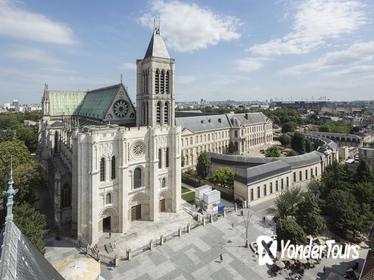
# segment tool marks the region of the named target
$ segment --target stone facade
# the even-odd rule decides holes
[[[182,170],[194,168],[196,166],[199,155],[204,152],[239,154],[247,154],[254,148],[263,146],[268,144],[272,144],[273,140],[273,136],[272,121],[262,113],[252,113],[234,114],[209,115],[196,117],[185,117],[177,118],[177,124],[182,127]]]

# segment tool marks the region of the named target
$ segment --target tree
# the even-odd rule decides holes
[[[356,175],[356,180],[360,182],[374,182],[374,174],[372,169],[368,162],[364,159],[360,159],[359,165],[357,166]]]
[[[301,154],[305,153],[305,139],[304,135],[298,132],[295,132],[292,137],[291,142],[291,147],[297,152]]]
[[[351,193],[337,189],[333,189],[329,194],[326,201],[326,209],[325,213],[328,215],[331,225],[335,230],[344,234],[351,233],[361,229],[360,220],[360,209],[358,204],[355,198]]]
[[[294,188],[284,192],[276,199],[275,203],[277,210],[277,215],[282,218],[288,217],[289,216],[293,216],[295,213],[297,205],[301,202],[302,199],[301,192],[300,188]]]
[[[35,199],[34,195],[34,191],[36,188],[44,186],[45,184],[44,178],[41,170],[37,162],[31,160],[31,162],[19,165],[15,168],[13,173],[15,189],[16,188],[18,189],[17,198],[17,202],[25,202],[32,203]]]
[[[306,138],[305,141],[305,151],[308,153],[313,151],[314,149],[314,144],[311,140]]]
[[[288,122],[284,124],[283,123],[282,129],[282,133],[293,132],[295,131],[296,127],[296,123],[295,123],[291,121]]]
[[[24,126],[20,126],[16,128],[16,135],[19,140],[23,141],[30,151],[31,152],[35,152],[37,147],[38,139],[38,135],[37,126],[28,127]]]
[[[303,244],[305,241],[306,237],[304,232],[302,228],[295,222],[293,218],[287,217],[284,218],[279,218],[276,223],[276,230],[278,245],[279,247],[283,239],[286,243],[289,239],[291,243],[292,244]]]
[[[12,141],[8,141],[0,142],[0,172],[2,172],[1,176],[2,175],[7,171],[11,158],[12,158],[14,168],[20,164],[27,163],[32,161],[31,155],[27,148],[23,142],[18,140],[10,140]]]
[[[14,210],[14,222],[21,231],[38,249],[42,253],[44,253],[44,247],[45,245],[43,239],[47,231],[47,220],[46,216],[42,214],[30,205],[31,204],[24,203],[22,204],[15,205]]]
[[[233,186],[234,179],[234,175],[231,169],[222,167],[223,168],[217,168],[212,178],[213,182],[223,186],[229,186],[229,187]]]
[[[2,191],[5,190],[8,178],[8,170],[11,158],[13,163],[13,168],[16,169],[19,165],[24,164],[31,163],[32,161],[31,155],[24,143],[18,140],[12,140],[8,141],[0,142],[0,197],[4,196]]]
[[[209,175],[211,163],[207,153],[205,152],[204,152],[199,155],[198,160],[196,167],[196,171],[198,176],[204,179]]]
[[[303,200],[297,205],[297,209],[295,213],[296,222],[300,225],[306,234],[314,235],[318,235],[324,232],[326,228],[325,222],[322,216],[320,215],[321,211],[318,204],[318,200],[313,193],[309,192],[303,193]]]
[[[290,136],[286,134],[282,134],[279,138],[280,143],[284,146],[288,146],[290,144],[291,140]]]
[[[265,156],[268,157],[280,157],[281,155],[281,151],[279,147],[275,146],[272,146],[268,148],[265,151]]]

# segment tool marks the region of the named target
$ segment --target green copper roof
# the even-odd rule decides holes
[[[79,111],[79,115],[81,116],[98,119],[105,120],[105,115],[109,108],[116,94],[122,85],[121,83],[116,85],[107,87],[87,92],[82,105]]]
[[[50,104],[49,113],[51,116],[68,115],[73,115],[77,113],[82,102],[87,92],[79,91],[50,91],[48,92]]]

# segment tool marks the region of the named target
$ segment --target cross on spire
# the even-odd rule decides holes
[[[7,198],[7,204],[6,202],[7,209],[6,222],[14,220],[13,219],[13,215],[12,211],[13,209],[14,201],[13,199],[18,190],[14,189],[13,186],[14,183],[13,178],[13,173],[12,160],[12,156],[11,158],[9,170],[8,189],[5,193],[4,191],[4,193]]]
[[[160,33],[160,19],[161,18],[157,17],[155,18],[154,19],[154,33],[159,35]]]

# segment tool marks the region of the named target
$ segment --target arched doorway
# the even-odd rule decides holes
[[[113,208],[107,208],[102,212],[100,221],[99,222],[99,231],[104,232],[118,232],[118,216],[117,211]]]

